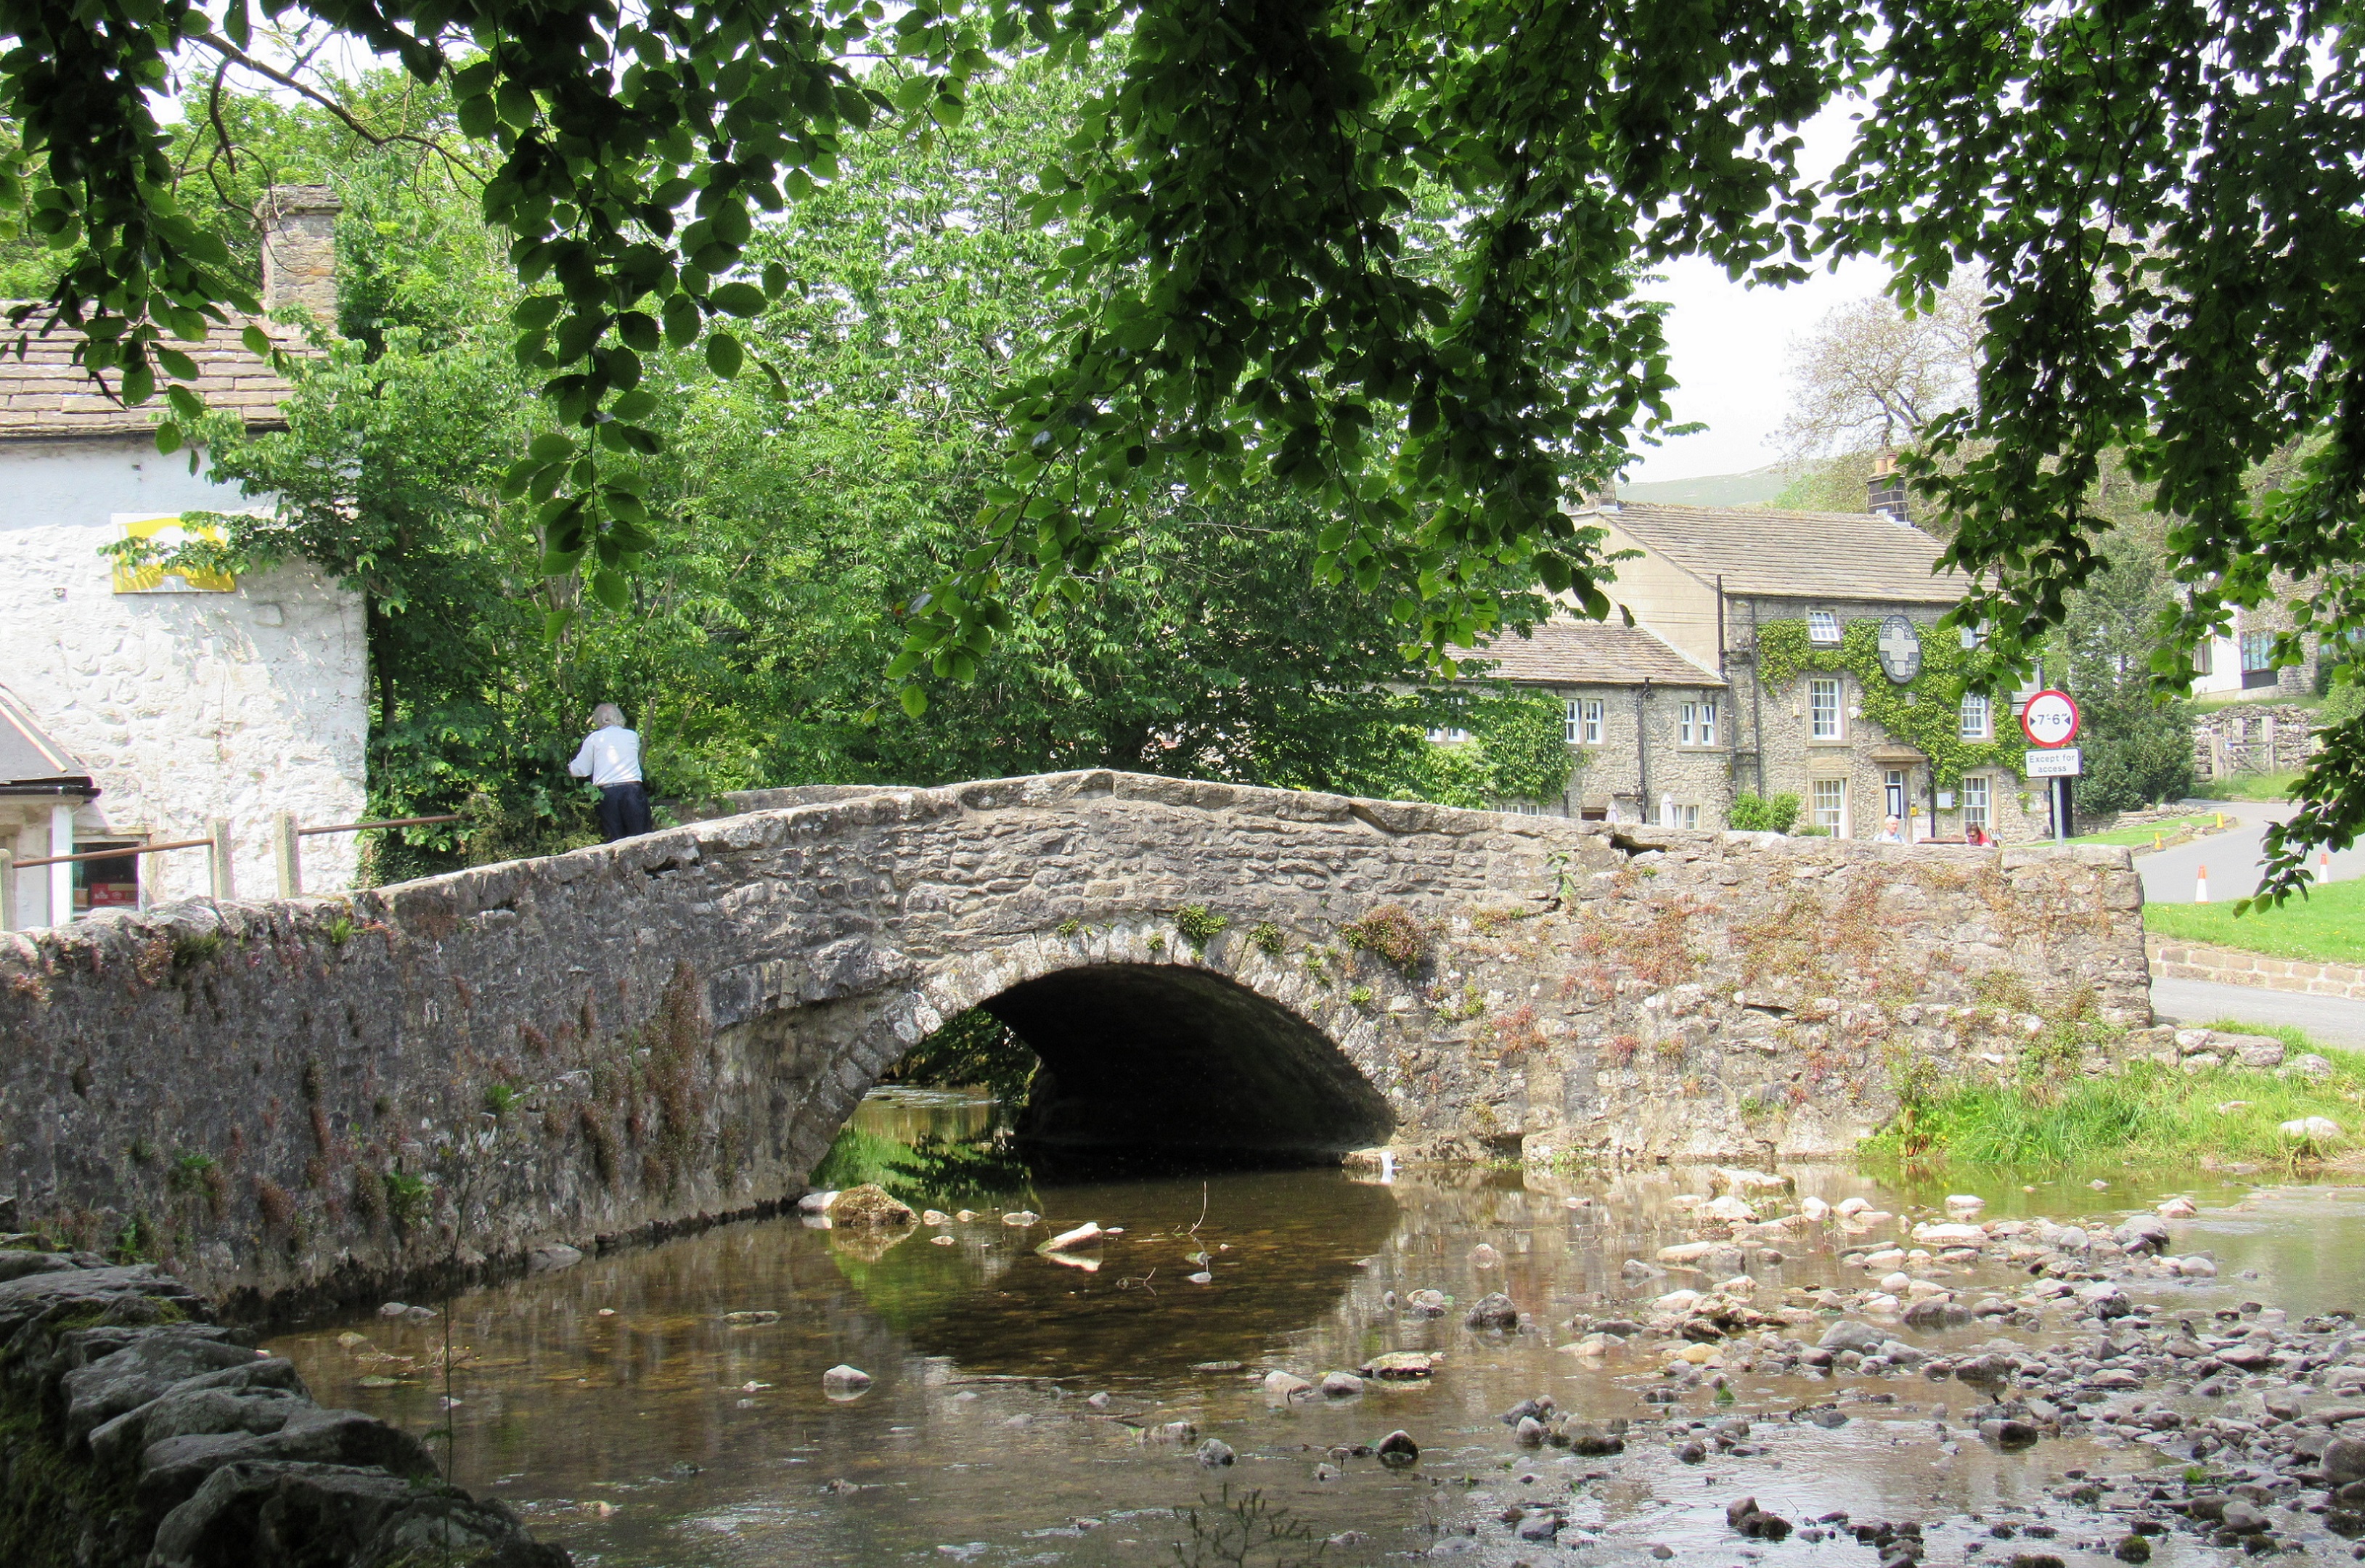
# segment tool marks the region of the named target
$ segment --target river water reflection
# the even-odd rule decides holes
[[[608,1564],[1171,1563],[1186,1532],[1171,1511],[1219,1491],[1260,1489],[1333,1543],[1324,1562],[1377,1562],[1440,1548],[1466,1562],[1645,1562],[1664,1544],[1681,1561],[1871,1561],[1854,1544],[1757,1549],[1725,1529],[1723,1504],[1745,1491],[1796,1518],[1833,1509],[1915,1518],[2030,1506],[2069,1468],[2152,1462],[2068,1439],[2007,1457],[1971,1443],[1949,1456],[1931,1438],[1933,1409],[1973,1399],[1961,1385],[1866,1379],[1855,1419],[1834,1430],[1792,1425],[1762,1454],[1687,1468],[1642,1433],[1616,1460],[1513,1450],[1497,1413],[1538,1394],[1597,1420],[1655,1417],[1656,1367],[1567,1354],[1570,1316],[1630,1312],[1683,1279],[1626,1282],[1620,1265],[1688,1234],[1671,1197],[1702,1186],[1681,1169],[1592,1179],[1470,1171],[1407,1173],[1387,1183],[1328,1170],[1041,1186],[1003,1194],[975,1220],[881,1245],[789,1219],[730,1226],[456,1298],[446,1322],[363,1316],[280,1338],[319,1397],[427,1430],[443,1425],[445,1385],[431,1366],[446,1336],[466,1350],[449,1382],[456,1480],[506,1499],[580,1562]],[[2023,1184],[1999,1175],[1923,1187],[1829,1166],[1795,1167],[1800,1193],[1905,1211],[1968,1189],[1989,1199],[1988,1217],[2122,1211],[2180,1191],[2202,1205],[2177,1249],[2215,1252],[2218,1280],[2140,1287],[2204,1310],[2250,1298],[2303,1312],[2359,1305],[2365,1190],[2327,1185],[2258,1188],[2203,1178]],[[1269,1406],[1257,1379],[1276,1367],[1315,1379],[1392,1349],[1441,1351],[1435,1378],[1340,1400]],[[899,1140],[978,1131],[990,1108],[968,1097],[888,1092],[865,1105],[859,1125]],[[1694,1416],[1771,1416],[1849,1394],[1845,1382],[1741,1375],[1723,1400],[1703,1386],[1676,1408]],[[1468,1302],[1499,1289],[1542,1329],[1507,1337],[1402,1314],[1386,1298],[1423,1287]],[[1463,1522],[1550,1495],[1595,1544],[1519,1549],[1500,1529],[1460,1538]],[[1863,1282],[1819,1240],[1758,1270],[1761,1304],[1793,1287]],[[1421,1463],[1402,1471],[1328,1454],[1399,1428],[1422,1444]],[[1087,1221],[1124,1228],[1074,1265],[1035,1250],[1054,1231]],[[1181,1420],[1238,1450],[1238,1463],[1212,1472],[1153,1430]],[[821,1373],[845,1362],[876,1379],[850,1402],[826,1396]],[[2158,1562],[2215,1561],[2207,1551],[2164,1541]],[[1033,1227],[1002,1225],[997,1211],[1025,1207],[1043,1216]]]

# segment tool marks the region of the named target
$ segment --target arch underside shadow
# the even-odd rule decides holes
[[[1019,1129],[1026,1142],[1048,1155],[1128,1155],[1159,1161],[1257,1162],[1321,1159],[1385,1142],[1395,1123],[1387,1102],[1329,1037],[1284,1007],[1217,973],[1175,965],[1103,964],[1063,969],[1021,982],[981,1003],[1034,1049],[1042,1064]]]

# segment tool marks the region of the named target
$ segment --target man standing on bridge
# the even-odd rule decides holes
[[[588,778],[601,790],[598,812],[605,843],[651,832],[651,812],[641,771],[639,736],[626,726],[623,713],[611,702],[598,705],[590,715],[593,727],[568,767],[571,775]]]

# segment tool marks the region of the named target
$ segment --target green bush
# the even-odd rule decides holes
[[[1738,831],[1766,831],[1787,834],[1791,832],[1800,808],[1800,798],[1794,793],[1782,792],[1764,799],[1750,791],[1742,791],[1735,797],[1728,817],[1729,826]]]

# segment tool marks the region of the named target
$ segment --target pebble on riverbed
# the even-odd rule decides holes
[[[873,1380],[868,1372],[842,1362],[827,1370],[821,1376],[825,1394],[834,1400],[849,1400],[858,1396],[871,1386]]]

